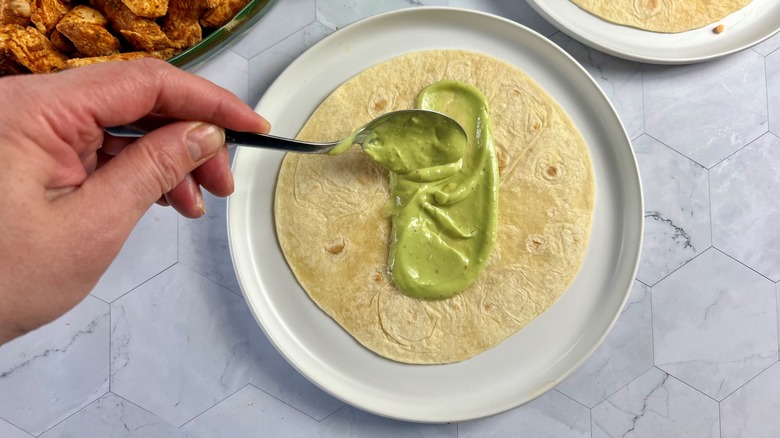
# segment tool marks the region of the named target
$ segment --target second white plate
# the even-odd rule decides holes
[[[634,280],[641,245],[643,221],[642,195],[636,163],[628,138],[612,106],[590,76],[564,51],[534,32],[516,23],[490,15],[449,8],[412,8],[375,16],[337,31],[304,53],[280,75],[255,108],[273,123],[273,134],[294,137],[317,106],[338,86],[366,68],[405,52],[435,49],[460,49],[477,51],[507,61],[528,73],[561,105],[585,137],[593,162],[597,189],[592,236],[580,274],[563,297],[536,320],[498,346],[471,359],[455,364],[424,366],[403,364],[382,358],[363,347],[312,302],[287,265],[276,238],[273,209],[276,181],[283,153],[241,147],[234,158],[235,191],[228,203],[228,229],[232,257],[243,293],[260,326],[284,357],[306,377],[333,395],[361,409],[392,418],[424,422],[446,422],[468,420],[496,414],[532,400],[558,384],[594,351],[616,320]]]
[[[667,34],[646,31],[607,22],[578,7],[569,0],[526,0],[534,9],[559,29],[573,38],[584,44],[617,57],[637,61],[661,64],[680,64],[707,61],[746,49],[770,37],[780,30],[780,0],[754,0],[744,8],[710,26],[681,33]],[[725,29],[722,34],[716,34],[711,31],[718,24],[723,24]]]

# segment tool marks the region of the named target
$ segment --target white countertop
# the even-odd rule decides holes
[[[611,334],[587,362],[555,389],[524,406],[490,418],[457,424],[416,424],[386,419],[355,409],[321,391],[293,369],[264,337],[243,299],[231,264],[226,231],[225,200],[206,195],[207,216],[194,221],[179,217],[170,209],[154,206],[135,229],[116,261],[89,297],[61,319],[0,348],[0,437],[350,437],[484,437],[488,436],[569,437],[780,437],[780,365],[778,361],[778,283],[780,270],[780,35],[742,52],[708,63],[685,66],[644,65],[615,58],[582,46],[547,23],[521,0],[383,1],[283,0],[242,40],[196,72],[234,92],[252,107],[284,68],[311,45],[348,23],[380,12],[411,6],[454,6],[481,10],[513,19],[545,35],[575,57],[597,81],[616,108],[632,140],[642,176],[645,199],[645,233],[641,264],[629,300]]]

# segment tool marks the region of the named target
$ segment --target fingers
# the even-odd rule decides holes
[[[230,167],[230,157],[227,148],[221,148],[214,157],[193,171],[194,180],[213,195],[222,197],[227,196],[233,193],[234,187],[233,176]]]
[[[191,174],[187,174],[179,184],[170,191],[166,193],[163,197],[169,205],[182,215],[188,218],[197,218],[205,215],[205,206],[202,193],[199,185]]]
[[[223,197],[232,194],[234,187],[233,179],[230,167],[230,157],[227,147],[221,147],[214,156],[187,175],[178,185],[158,199],[156,203],[162,206],[171,206],[184,216],[190,218],[196,218],[202,216],[205,212],[201,190],[201,186],[214,195]],[[132,143],[132,139],[128,138],[113,137],[108,135],[103,147],[96,155],[99,167],[107,162],[107,158],[111,158],[121,153],[123,149]],[[94,167],[89,173],[94,173]]]
[[[145,211],[164,194],[179,186],[189,173],[216,155],[224,146],[224,131],[217,126],[199,122],[176,122],[155,130],[124,148],[120,153],[97,170],[77,191],[78,201],[93,205],[100,204],[112,206],[95,213],[110,216],[95,219],[127,227],[128,232]],[[169,202],[181,201],[188,215],[199,216],[198,212],[189,209],[197,207],[197,195],[192,189],[198,185],[193,181],[181,187],[173,195],[166,198]]]
[[[239,131],[267,132],[269,124],[232,93],[204,79],[185,72],[159,60],[147,58],[131,61],[111,62],[58,73],[56,78],[68,83],[77,79],[81,87],[61,87],[56,95],[61,99],[70,99],[69,106],[77,105],[83,114],[93,119],[101,126],[114,126],[131,123],[151,113],[172,119],[204,121]],[[85,99],[82,90],[90,90],[89,96],[99,96],[99,99]]]

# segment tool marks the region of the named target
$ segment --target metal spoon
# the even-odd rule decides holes
[[[307,142],[265,134],[241,132],[225,129],[226,143],[241,146],[281,150],[299,153],[327,153],[340,144],[347,147],[357,143],[362,147],[375,128],[388,122],[404,124],[413,122],[434,125],[439,124],[462,135],[465,141],[466,133],[459,123],[447,115],[429,110],[413,109],[390,112],[376,118],[357,130],[347,138],[338,141],[328,142]],[[135,126],[124,125],[104,128],[106,132],[114,136],[138,138],[144,135],[149,131]]]

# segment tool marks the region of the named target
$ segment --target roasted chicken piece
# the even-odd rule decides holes
[[[111,24],[111,27],[124,37],[131,46],[137,50],[144,50],[148,52],[160,50],[173,47],[172,43],[155,21],[147,18],[137,16],[124,4],[119,0],[91,0],[92,5],[98,9],[103,11]]]
[[[175,49],[185,49],[199,42],[202,38],[202,29],[199,22],[201,0],[170,0],[168,13],[163,20],[162,29],[171,41]]]
[[[70,59],[65,62],[65,68],[69,69],[104,62],[113,61],[138,59],[146,57],[153,57],[165,60],[174,55],[174,49],[164,49],[166,50],[148,52],[144,51],[118,53],[111,55],[94,57],[74,58]]]
[[[212,28],[221,26],[231,19],[245,6],[249,3],[249,0],[226,0],[220,2],[214,7],[204,12],[200,18],[200,23],[203,27]]]
[[[69,39],[80,53],[86,56],[105,56],[118,53],[120,48],[120,41],[107,30],[108,20],[97,10],[91,7],[83,5],[78,5],[69,11],[56,26],[56,30]]]
[[[135,14],[141,17],[152,18],[156,18],[164,16],[167,12],[168,8],[168,0],[122,0],[123,3]]]
[[[68,11],[68,7],[65,1],[61,0],[31,0],[31,21],[40,32],[48,37],[56,25]]]
[[[13,24],[0,26],[0,56],[5,58],[22,66],[34,73],[42,73],[55,71],[64,68],[67,58],[54,47],[50,40],[35,28],[30,26],[26,27]]]
[[[19,64],[8,57],[0,53],[0,76],[9,75],[23,74],[30,73],[28,69],[25,68]]]
[[[31,8],[30,0],[0,0],[0,25],[11,24],[16,24],[26,26],[30,24]]]
[[[49,38],[53,45],[61,52],[65,54],[72,54],[77,51],[72,42],[61,33],[55,29],[50,35]]]

